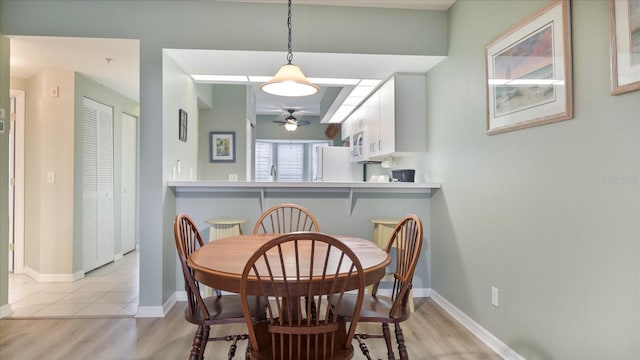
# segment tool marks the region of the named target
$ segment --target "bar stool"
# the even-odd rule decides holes
[[[374,224],[373,237],[373,241],[379,248],[386,249],[388,241],[389,241],[396,227],[400,220],[399,219],[383,218],[374,218],[369,221]],[[413,298],[412,291],[411,289],[408,301],[408,305],[410,312],[414,312],[414,303]],[[372,287],[368,285],[369,292],[371,292]],[[384,281],[389,277],[385,276]]]
[[[236,218],[215,218],[204,221],[210,225],[209,242],[219,239],[232,236],[241,235],[241,230],[240,225],[246,222],[246,219]]]

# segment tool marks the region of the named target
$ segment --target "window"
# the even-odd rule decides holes
[[[327,141],[261,140],[256,140],[255,155],[255,182],[266,181],[299,182],[312,181],[316,178],[316,166],[317,162],[316,147],[331,146],[331,141]]]

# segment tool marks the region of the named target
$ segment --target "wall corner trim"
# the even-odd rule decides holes
[[[164,318],[166,315],[176,303],[177,299],[177,293],[173,293],[165,302],[162,306],[138,306],[138,309],[136,313],[135,318]]]
[[[0,319],[4,318],[14,313],[9,303],[4,305],[0,306]]]

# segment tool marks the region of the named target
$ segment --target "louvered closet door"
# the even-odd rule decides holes
[[[84,117],[83,132],[83,262],[85,273],[113,260],[114,254],[114,222],[113,177],[113,112],[112,108],[84,97],[83,102]]]

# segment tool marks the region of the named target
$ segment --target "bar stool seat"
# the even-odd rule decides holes
[[[379,248],[386,249],[388,243],[391,238],[392,234],[400,219],[386,218],[374,218],[369,221],[374,224],[373,241]],[[408,301],[408,305],[410,312],[414,312],[414,303],[413,298],[412,291],[411,289]],[[388,275],[383,278],[381,282],[388,280],[394,280]],[[369,292],[371,292],[371,286],[368,286]],[[396,247],[395,244],[391,247]]]
[[[399,221],[399,219],[383,218],[374,218],[369,221],[374,224],[373,241],[376,245],[383,249],[385,249],[389,240],[390,240],[392,233]]]
[[[215,218],[204,221],[210,225],[209,242],[223,238],[228,237],[240,235],[242,234],[240,225],[246,222],[246,220],[241,218]]]

